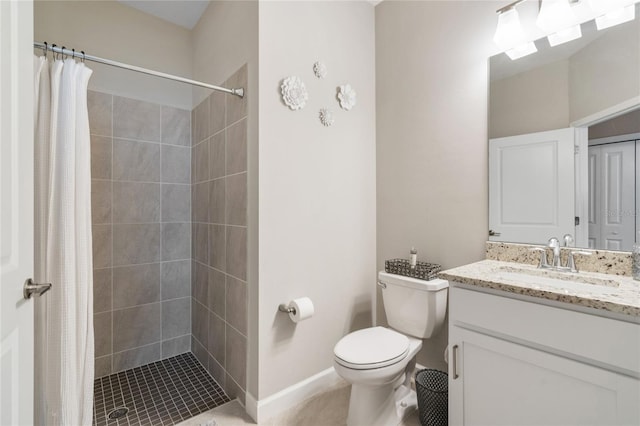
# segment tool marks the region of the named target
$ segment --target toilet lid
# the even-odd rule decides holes
[[[384,327],[373,327],[353,332],[343,337],[335,346],[334,351],[337,362],[347,367],[358,369],[369,368],[378,368],[393,364],[404,358],[408,352],[409,348],[409,339],[405,336],[399,333]]]

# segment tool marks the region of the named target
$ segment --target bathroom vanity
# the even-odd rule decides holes
[[[532,265],[492,260],[486,260],[443,272],[439,276],[450,281],[449,324],[449,425],[640,425],[640,283],[628,277],[589,272],[571,273],[547,273]]]

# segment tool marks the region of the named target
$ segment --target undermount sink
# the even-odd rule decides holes
[[[589,291],[606,290],[619,287],[619,283],[612,279],[605,279],[577,273],[564,272],[545,269],[536,269],[521,267],[503,266],[496,269],[496,274],[504,279],[520,281],[534,286],[539,285],[549,285],[561,287],[565,292],[585,290],[585,285],[590,287]]]

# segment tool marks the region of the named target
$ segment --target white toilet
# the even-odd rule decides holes
[[[417,402],[415,392],[411,388],[411,377],[416,363],[415,358],[422,345],[422,339],[428,338],[437,333],[444,321],[447,304],[448,281],[439,279],[425,281],[379,271],[378,282],[382,289],[384,307],[390,328],[380,327],[373,327],[356,331],[344,336],[334,347],[334,367],[337,373],[352,384],[347,426],[394,426],[399,424],[407,414],[416,408]]]

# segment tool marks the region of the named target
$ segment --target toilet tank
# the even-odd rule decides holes
[[[419,338],[428,338],[437,333],[443,324],[447,305],[447,297],[449,284],[447,280],[437,279],[427,281],[409,277],[392,274],[380,271],[378,275],[378,283],[381,287],[385,312],[390,327],[404,334]]]

